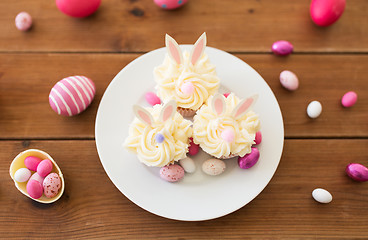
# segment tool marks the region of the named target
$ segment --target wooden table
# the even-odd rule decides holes
[[[368,183],[356,183],[346,176],[344,170],[347,163],[356,162],[368,165],[368,18],[368,0],[348,1],[345,13],[337,23],[327,28],[320,28],[314,25],[309,16],[309,1],[263,0],[190,0],[186,6],[176,11],[163,11],[153,4],[152,0],[104,0],[97,13],[87,19],[75,19],[65,16],[57,10],[54,1],[32,0],[1,0],[0,5],[0,191],[0,238],[5,239],[95,239],[309,239],[368,239]],[[281,106],[285,127],[285,146],[280,164],[271,182],[259,196],[240,210],[219,219],[201,222],[181,222],[162,218],[145,211],[131,202],[114,187],[101,166],[94,141],[94,123],[98,106],[105,89],[114,76],[126,65],[141,54],[163,46],[164,33],[169,33],[181,43],[192,43],[205,30],[208,35],[208,45],[230,52],[244,60],[260,73],[273,90]],[[21,150],[36,148],[47,151],[56,159],[64,174],[67,188],[61,199],[52,205],[39,204],[18,193],[8,173],[10,162]],[[78,74],[85,75],[94,80],[98,93],[91,106],[82,114],[70,118],[59,116],[52,111],[48,102],[49,91],[56,82],[64,77]],[[282,88],[278,79],[279,73],[286,69],[296,72],[300,80],[300,88],[294,93]],[[277,57],[270,52],[271,43],[282,38],[294,44],[295,52],[287,57]],[[14,27],[14,18],[19,11],[27,11],[33,16],[34,25],[31,31],[24,33]],[[328,189],[334,196],[333,202],[324,206],[312,200],[311,193],[316,186]],[[307,103],[317,99],[323,104],[323,114],[313,121],[306,116]],[[353,108],[343,108],[339,102],[343,94],[350,90],[356,91],[360,99]]]

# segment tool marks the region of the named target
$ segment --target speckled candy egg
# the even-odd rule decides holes
[[[221,160],[217,159],[209,159],[202,163],[202,171],[207,174],[210,175],[214,176],[222,174],[225,171],[226,167],[225,162]]]
[[[184,169],[180,166],[176,164],[172,164],[174,165],[165,166],[160,169],[160,177],[165,180],[169,182],[176,182],[183,178],[185,174],[184,171]]]
[[[57,173],[49,173],[51,174],[47,175],[43,182],[43,188],[44,194],[47,198],[51,198],[56,196],[58,194],[59,190],[61,187],[61,182],[60,178]]]
[[[55,85],[51,90],[49,97],[49,102],[52,109],[60,115],[69,116],[73,116],[78,114],[85,110],[90,104],[94,98],[96,89],[94,84],[92,80],[86,77],[82,76],[70,76],[59,81]]]
[[[99,8],[101,1],[102,0],[56,0],[56,4],[59,10],[65,14],[70,16],[79,18],[86,17],[92,14]]]
[[[178,8],[184,5],[187,1],[188,0],[154,0],[155,4],[160,7],[167,10],[170,10]]]

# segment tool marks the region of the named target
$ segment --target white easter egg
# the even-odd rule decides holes
[[[18,182],[25,182],[29,180],[27,179],[29,179],[31,175],[31,171],[29,169],[25,168],[21,168],[17,170],[14,175],[14,179]]]
[[[195,163],[191,158],[187,157],[186,158],[179,160],[179,164],[183,167],[184,171],[188,173],[194,173],[196,171],[196,167]]]
[[[313,190],[312,195],[315,200],[320,203],[330,203],[332,200],[332,196],[327,190],[320,188],[316,188],[318,189]]]
[[[225,171],[226,166],[224,161],[217,159],[207,159],[202,165],[202,169],[204,173],[214,176],[219,175]]]
[[[310,118],[316,118],[321,115],[322,110],[322,106],[320,102],[318,101],[313,101],[310,103],[309,104],[307,108],[307,113]]]

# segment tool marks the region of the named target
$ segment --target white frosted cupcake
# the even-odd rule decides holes
[[[167,34],[166,37],[166,47],[168,52],[162,64],[154,69],[154,78],[155,76],[157,94],[163,102],[167,102],[171,100],[175,100],[177,104],[178,110],[183,116],[193,116],[198,109],[206,102],[208,98],[217,92],[219,87],[220,81],[216,73],[215,66],[211,64],[207,55],[204,51],[206,46],[206,35],[204,32],[194,45],[190,53],[186,51],[183,53],[175,40]]]
[[[139,160],[147,166],[162,167],[173,163],[181,159],[185,158],[188,151],[189,139],[192,135],[192,123],[181,116],[176,110],[177,107],[175,101],[171,101],[164,105],[156,105],[150,108],[145,108],[135,105],[134,110],[136,116],[129,128],[129,135],[124,143],[124,147],[137,155]]]
[[[206,104],[202,106],[194,117],[193,130],[193,137],[194,143],[199,144],[202,149],[209,154],[215,157],[224,159],[238,156],[242,157],[251,151],[251,147],[254,143],[256,133],[260,128],[260,122],[257,114],[254,113],[251,109],[257,98],[257,96],[255,96],[242,100],[235,96],[232,92],[226,99],[222,94],[217,94],[209,98]]]

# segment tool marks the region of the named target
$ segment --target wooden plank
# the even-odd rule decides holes
[[[182,222],[165,219],[154,215],[140,208],[131,202],[118,191],[107,177],[99,161],[94,141],[80,141],[0,141],[0,183],[0,226],[1,238],[8,239],[42,238],[51,239],[120,239],[243,239],[315,239],[316,237],[326,239],[365,239],[368,235],[368,207],[367,203],[368,193],[367,183],[356,183],[345,175],[344,168],[349,162],[357,162],[368,165],[368,140],[286,140],[283,156],[277,171],[270,183],[260,195],[248,205],[229,215],[218,219],[202,222]],[[14,156],[26,148],[38,148],[49,152],[59,164],[66,180],[66,192],[59,201],[50,205],[42,205],[27,198],[18,192],[8,174],[9,165]],[[325,188],[333,194],[334,200],[329,204],[325,205],[315,202],[311,196],[312,190],[318,187]]]
[[[169,33],[181,43],[193,43],[204,30],[208,33],[209,45],[232,52],[270,52],[271,44],[275,41],[283,39],[291,41],[294,45],[297,52],[368,52],[368,39],[367,22],[368,2],[364,0],[357,0],[348,3],[345,12],[340,20],[333,26],[326,28],[317,27],[311,20],[309,14],[309,7],[310,1],[239,0],[214,0],[209,4],[207,0],[199,0],[191,1],[184,7],[175,11],[165,11],[157,7],[152,0],[114,0],[104,1],[96,14],[86,19],[74,19],[66,16],[59,12],[54,1],[2,0],[0,4],[0,51],[28,51],[115,52],[145,52],[164,46],[164,33]],[[17,30],[14,25],[14,18],[19,11],[27,11],[34,17],[34,27],[30,32],[24,33]]]
[[[93,138],[95,117],[99,103],[104,91],[112,79],[122,68],[139,55],[133,54],[0,54],[0,78],[2,85],[0,89],[0,130],[1,134],[0,139],[73,138]],[[364,55],[294,55],[287,58],[281,58],[270,55],[236,55],[252,66],[263,76],[274,92],[280,104],[283,113],[286,137],[368,137],[368,132],[368,86],[365,79],[368,74],[368,56]],[[60,116],[51,110],[48,101],[48,95],[52,87],[56,82],[64,77],[77,74],[89,76],[95,82],[97,89],[97,95],[91,106],[83,113],[72,118]],[[290,92],[282,88],[278,79],[279,73],[286,69],[293,71],[300,77],[300,88],[294,92]],[[306,108],[309,102],[316,99],[323,103],[323,114],[317,119],[309,119],[306,114]],[[339,102],[342,95],[349,90],[357,91],[359,98],[358,103],[350,109],[343,108]],[[142,94],[151,88],[142,89]],[[117,111],[122,111],[117,106]],[[222,84],[226,85],[225,80]]]

